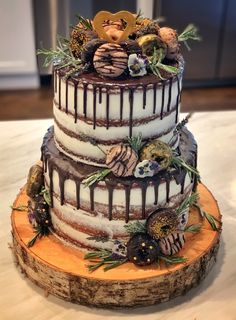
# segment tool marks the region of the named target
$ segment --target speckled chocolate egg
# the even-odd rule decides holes
[[[52,225],[51,220],[51,218],[49,212],[49,207],[45,200],[43,196],[39,195],[35,197],[34,201],[33,210],[37,224],[43,227],[49,227]]]
[[[26,189],[26,192],[29,197],[33,197],[40,192],[43,185],[43,168],[40,166],[36,164],[31,167],[28,174]]]
[[[174,255],[180,251],[183,247],[185,243],[185,239],[184,232],[178,231],[180,232],[175,232],[171,234],[164,238],[160,239],[159,245],[160,245],[161,252],[165,255],[172,256],[170,255]]]
[[[128,241],[127,246],[127,256],[130,262],[131,262],[137,265],[142,266],[149,265],[157,261],[160,250],[158,243],[147,234],[141,233],[137,233]]]
[[[147,218],[146,225],[147,232],[149,235],[155,239],[159,239],[165,237],[166,237],[176,231],[178,227],[178,223],[179,223],[177,215],[174,210],[162,208],[156,210]]]
[[[94,31],[85,29],[79,24],[72,29],[70,40],[70,48],[74,56],[74,57],[79,58],[81,57],[81,53],[85,45],[90,41],[97,38],[97,34]]]
[[[140,160],[151,160],[156,161],[159,165],[161,170],[167,169],[170,165],[172,157],[172,153],[171,149],[168,144],[165,143],[159,140],[156,140],[151,142],[144,145],[140,152]]]

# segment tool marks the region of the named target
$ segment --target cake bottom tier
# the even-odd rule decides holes
[[[186,245],[179,254],[187,258],[187,262],[166,268],[163,264],[159,267],[154,265],[143,267],[138,267],[131,263],[126,263],[119,267],[105,272],[101,268],[91,273],[87,269],[87,261],[83,259],[84,253],[76,249],[64,245],[51,235],[43,238],[32,247],[28,248],[27,243],[33,235],[33,231],[28,221],[27,212],[12,211],[13,252],[20,267],[30,280],[50,293],[70,302],[107,308],[145,306],[164,302],[183,294],[203,280],[215,263],[220,241],[220,233],[212,230],[207,221],[201,221],[197,210],[191,209],[189,224],[201,223],[202,227],[200,232],[194,235],[187,235]],[[221,221],[221,216],[216,202],[210,191],[201,183],[198,187],[201,207]],[[23,187],[13,206],[27,205],[28,198]]]

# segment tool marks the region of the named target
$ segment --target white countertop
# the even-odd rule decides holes
[[[0,122],[0,206],[1,210],[0,233],[0,320],[7,320],[55,320],[60,319],[71,320],[76,319],[85,320],[102,320],[106,319],[113,320],[122,318],[128,319],[163,320],[236,320],[236,112],[195,113],[188,126],[193,133],[199,145],[198,166],[203,181],[213,193],[218,201],[223,217],[223,229],[221,245],[216,264],[208,276],[198,287],[191,290],[186,296],[177,298],[167,303],[150,307],[127,310],[109,310],[90,308],[65,302],[53,296],[45,297],[43,290],[33,284],[21,274],[19,269],[14,265],[12,255],[7,245],[11,242],[10,207],[20,187],[25,183],[28,172],[30,166],[39,159],[42,140],[47,128],[52,124],[52,120],[18,121]]]

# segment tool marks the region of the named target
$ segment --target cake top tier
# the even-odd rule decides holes
[[[176,30],[166,26],[161,27],[157,20],[153,20],[144,17],[140,14],[133,14],[127,11],[121,11],[115,14],[105,11],[101,11],[96,14],[93,20],[83,18],[82,16],[78,16],[78,23],[72,29],[69,40],[58,36],[58,44],[56,50],[39,50],[39,53],[46,55],[45,65],[53,63],[56,68],[61,70],[65,76],[72,77],[77,77],[84,73],[92,73],[103,79],[110,80],[119,80],[140,79],[148,75],[153,75],[162,80],[170,78],[177,74],[182,72],[183,66],[183,61],[180,50],[181,49],[180,42],[186,43],[188,39],[200,40],[197,34],[197,28],[193,25],[189,25],[179,36]]]

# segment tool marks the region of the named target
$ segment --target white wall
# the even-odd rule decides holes
[[[0,0],[0,89],[27,88],[35,88],[39,86],[39,81],[37,69],[34,34],[33,13],[31,0]]]

